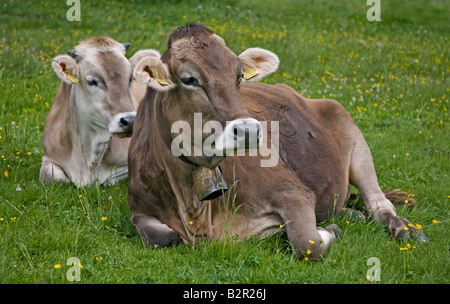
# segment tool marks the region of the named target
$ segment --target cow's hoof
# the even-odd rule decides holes
[[[425,235],[422,230],[417,230],[419,231],[414,231],[408,235],[407,235],[402,239],[408,241],[410,240],[416,242],[417,242],[420,244],[425,244],[429,242],[428,238]]]
[[[334,234],[334,235],[336,239],[340,237],[342,233],[342,230],[335,224],[330,224],[323,228],[326,230]]]
[[[344,209],[345,214],[349,215],[351,219],[354,219],[360,222],[365,222],[365,218],[363,213],[359,211],[353,209],[347,208]]]
[[[407,220],[403,218],[397,216],[391,218],[389,222],[389,229],[392,237],[396,240],[402,242],[408,242],[410,241],[414,242],[418,241],[421,244],[430,242],[423,232],[417,228]]]

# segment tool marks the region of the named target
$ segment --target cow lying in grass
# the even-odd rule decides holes
[[[127,154],[130,139],[132,128],[136,112],[136,106],[139,102],[142,95],[137,88],[133,93],[137,98],[133,97],[131,90],[132,86],[132,71],[135,63],[144,56],[155,56],[159,58],[160,54],[153,50],[144,50],[137,52],[129,61],[125,56],[125,52],[130,43],[119,43],[109,37],[92,38],[82,42],[66,55],[57,56],[52,63],[52,67],[57,75],[62,81],[45,123],[42,141],[45,154],[40,171],[40,181],[45,184],[49,184],[53,182],[72,182],[79,186],[90,184],[100,181],[102,183],[111,183],[127,177]]]
[[[249,83],[260,79],[276,70],[279,62],[276,55],[264,49],[249,49],[238,56],[226,47],[224,40],[203,25],[188,25],[174,31],[168,40],[168,48],[161,58],[144,58],[137,63],[134,73],[136,79],[148,86],[147,93],[141,104],[136,117],[128,155],[129,173],[129,188],[128,199],[131,210],[131,221],[146,245],[170,246],[178,239],[194,243],[201,239],[223,238],[232,235],[242,239],[252,235],[267,236],[284,229],[298,257],[320,258],[340,234],[340,228],[334,224],[321,228],[315,224],[341,212],[348,197],[350,183],[359,189],[370,216],[385,225],[395,239],[417,234],[418,230],[405,219],[397,216],[393,205],[379,187],[371,154],[362,134],[344,108],[334,100],[316,100],[304,98],[286,84],[273,85]],[[195,116],[202,114],[202,131],[210,121],[219,122],[222,132],[211,146],[215,153],[186,153],[174,155],[174,140],[180,130],[173,127],[182,121],[194,131]],[[235,199],[227,199],[227,194],[210,201],[199,201],[194,190],[192,172],[196,167],[214,168],[220,165],[226,182],[230,185],[237,179]],[[260,125],[262,121],[279,122],[279,161],[272,166],[261,166],[264,155],[244,156],[228,155],[259,148],[263,139]],[[188,147],[178,147],[184,151],[194,151],[210,139],[210,129],[198,140],[190,140]],[[272,142],[275,131],[267,129],[265,141]]]

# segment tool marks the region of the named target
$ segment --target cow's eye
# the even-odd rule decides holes
[[[244,77],[244,74],[243,73],[239,75],[237,79],[237,84],[240,85]]]
[[[94,79],[90,78],[88,79],[87,80],[87,84],[90,86],[98,86],[98,82]]]
[[[181,82],[185,85],[192,86],[199,86],[199,82],[197,78],[193,77],[183,77],[185,78],[181,78]]]

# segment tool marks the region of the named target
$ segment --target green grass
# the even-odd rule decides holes
[[[447,1],[381,1],[381,22],[368,22],[366,1],[210,1],[81,1],[81,22],[67,22],[65,1],[4,1],[0,3],[0,219],[0,283],[68,283],[66,262],[71,256],[81,260],[81,283],[367,283],[367,260],[371,257],[379,257],[381,268],[381,283],[449,283],[450,136],[449,131],[450,13]],[[344,105],[362,131],[372,151],[382,189],[400,188],[413,191],[418,204],[414,209],[397,207],[398,214],[421,226],[430,240],[429,244],[409,248],[392,240],[381,225],[371,221],[360,223],[339,215],[331,220],[342,228],[343,235],[330,249],[325,259],[318,262],[296,260],[284,235],[261,240],[252,238],[242,243],[215,242],[195,248],[187,244],[165,249],[144,248],[129,221],[130,213],[126,199],[127,180],[110,187],[94,186],[78,189],[72,185],[41,186],[37,180],[43,151],[40,142],[44,122],[60,82],[49,66],[52,58],[69,50],[81,40],[93,36],[108,35],[119,41],[133,43],[126,56],[144,48],[154,48],[163,52],[171,30],[187,22],[200,22],[209,26],[226,40],[229,47],[237,53],[254,46],[270,49],[279,55],[281,62],[278,72],[263,81],[270,83],[284,82],[306,96],[334,98]]]

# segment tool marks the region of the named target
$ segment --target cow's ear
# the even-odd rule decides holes
[[[140,82],[147,85],[152,88],[158,91],[167,91],[175,87],[175,85],[171,79],[170,74],[166,65],[159,58],[153,57],[145,57],[139,61],[134,69],[134,77]]]
[[[129,62],[130,62],[133,68],[135,68],[137,64],[142,58],[147,57],[153,57],[160,58],[161,56],[161,55],[157,50],[151,49],[147,49],[143,50],[140,50],[134,54],[130,59],[129,57]]]
[[[75,61],[72,57],[66,55],[62,55],[54,58],[52,63],[52,67],[59,78],[65,82],[65,83],[69,84],[78,83],[79,73],[78,67]]]
[[[275,72],[278,68],[279,64],[279,59],[277,55],[267,50],[260,48],[249,48],[239,55],[239,58],[243,65],[244,75],[244,81],[250,82],[254,82],[258,81],[262,79],[268,75]]]

